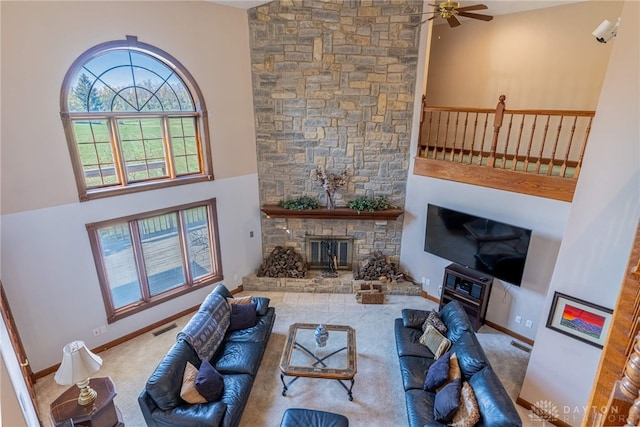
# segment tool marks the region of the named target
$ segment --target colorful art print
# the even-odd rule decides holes
[[[602,348],[606,339],[610,325],[612,316],[612,310],[604,307],[581,300],[555,291],[551,308],[546,326],[551,329],[597,347]]]

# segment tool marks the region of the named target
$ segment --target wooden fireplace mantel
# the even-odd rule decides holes
[[[378,220],[382,221],[391,220],[395,220],[403,213],[403,209],[398,208],[394,208],[370,212],[368,211],[363,211],[359,213],[355,210],[345,207],[339,207],[332,209],[321,208],[306,210],[290,210],[277,205],[263,205],[261,210],[269,218],[287,218],[310,219],[330,219],[353,220]]]

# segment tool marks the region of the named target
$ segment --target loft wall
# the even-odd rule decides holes
[[[409,158],[412,115],[418,58],[418,38],[420,27],[412,24],[407,12],[421,12],[422,1],[408,0],[396,2],[329,1],[325,2],[274,2],[249,10],[249,19],[260,204],[276,204],[281,200],[307,195],[317,197],[323,193],[322,186],[309,177],[317,165],[333,173],[348,172],[348,184],[337,192],[337,206],[345,206],[348,201],[359,196],[386,196],[391,203],[400,207],[404,205]],[[374,248],[399,261],[402,219],[381,224],[374,221],[300,220],[277,220],[262,218],[263,253],[265,258],[277,244],[289,246],[304,254],[304,234],[354,236],[354,261],[366,259]]]
[[[506,15],[499,15],[489,22],[466,20],[461,26],[452,28],[447,25],[434,25],[430,43],[430,52],[426,99],[428,106],[462,106],[494,108],[501,94],[505,94],[507,109],[563,109],[594,110],[597,104],[613,43],[597,43],[591,33],[605,18],[614,23],[622,10],[623,1],[584,1],[571,4]]]

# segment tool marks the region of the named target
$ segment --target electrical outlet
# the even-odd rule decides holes
[[[520,316],[516,316],[515,319],[515,323],[516,323],[520,324],[522,320],[522,317]]]
[[[427,284],[427,280],[424,276],[423,278],[422,276],[421,281],[422,286],[426,286]]]
[[[254,231],[250,231],[249,233],[249,237],[252,238],[254,237]]]
[[[100,330],[99,328],[95,328],[94,330],[93,328],[93,336],[97,336],[100,335]]]
[[[104,325],[99,328],[100,334],[105,334],[106,332],[106,326]]]
[[[531,328],[533,323],[532,320],[527,320],[525,324],[525,325],[527,328]]]

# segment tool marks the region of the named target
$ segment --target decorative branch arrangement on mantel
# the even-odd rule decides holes
[[[354,220],[395,220],[403,213],[403,209],[398,208],[394,208],[375,211],[362,211],[358,213],[356,210],[344,207],[337,207],[332,209],[322,208],[303,210],[294,210],[286,209],[277,205],[263,205],[261,210],[269,218],[287,218],[310,219],[331,219]]]

